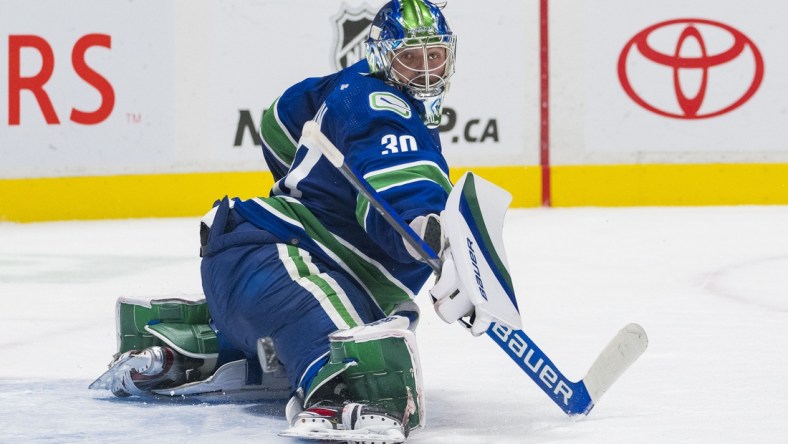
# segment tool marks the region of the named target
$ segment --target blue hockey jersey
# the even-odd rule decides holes
[[[381,80],[368,75],[367,61],[362,61],[326,77],[306,79],[285,91],[265,113],[261,129],[264,156],[276,182],[269,196],[235,202],[234,207],[243,217],[282,240],[334,264],[359,284],[387,315],[400,302],[414,298],[429,276],[431,269],[408,254],[401,237],[321,154],[298,144],[304,123],[312,119],[319,123],[322,131],[344,155],[347,163],[374,188],[407,223],[419,216],[442,211],[451,188],[446,161],[442,154],[438,130],[428,130],[418,114],[421,104]]]

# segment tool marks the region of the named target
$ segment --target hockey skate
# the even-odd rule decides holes
[[[280,433],[280,436],[314,440],[347,442],[354,443],[370,443],[391,444],[404,442],[406,438],[406,432],[401,421],[389,415],[381,409],[363,404],[355,403],[349,403],[342,405],[323,405],[320,403],[300,412],[292,419],[290,428]]]
[[[199,367],[203,364],[202,360],[190,358],[179,354],[168,347],[152,346],[141,351],[133,350],[120,354],[110,364],[110,368],[90,385],[89,389],[107,389],[120,398],[134,395],[143,395],[154,389],[161,389],[178,386],[185,383],[200,379]]]

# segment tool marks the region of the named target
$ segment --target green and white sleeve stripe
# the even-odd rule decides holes
[[[393,188],[421,181],[427,181],[435,183],[449,193],[452,187],[449,177],[436,163],[428,161],[418,161],[369,172],[363,176],[374,190],[380,193]],[[360,193],[357,198],[356,213],[357,220],[366,231],[366,222],[371,206],[368,200]]]
[[[263,140],[270,153],[279,161],[289,168],[292,164],[298,144],[282,122],[279,116],[278,107],[279,100],[278,98],[264,114],[260,132]]]

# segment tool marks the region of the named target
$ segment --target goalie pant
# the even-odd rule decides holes
[[[256,357],[256,344],[259,337],[272,337],[277,354],[285,369],[292,388],[300,386],[308,387],[312,377],[328,359],[329,343],[328,336],[339,329],[347,329],[382,319],[384,315],[350,278],[307,252],[281,240],[245,220],[232,208],[232,202],[225,197],[203,220],[201,228],[202,254],[201,272],[203,289],[211,316],[220,336],[220,347],[231,347],[251,359]],[[231,355],[232,351],[220,350],[220,355]]]

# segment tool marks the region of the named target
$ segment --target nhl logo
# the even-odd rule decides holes
[[[369,31],[369,27],[377,12],[365,4],[359,9],[351,9],[346,5],[343,4],[342,9],[337,16],[332,19],[335,24],[335,48],[332,60],[333,67],[337,70],[347,67],[366,57],[365,42]]]

